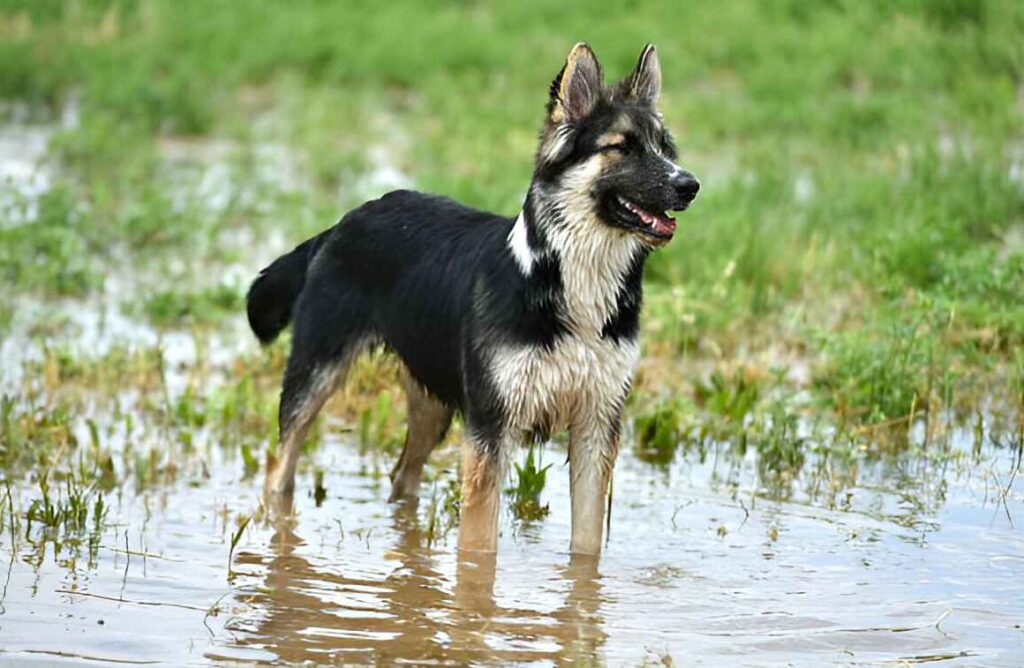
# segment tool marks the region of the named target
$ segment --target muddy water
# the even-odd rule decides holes
[[[676,665],[847,664],[942,661],[944,665],[1021,665],[1024,661],[1024,484],[1008,477],[1016,455],[992,449],[985,465],[971,468],[900,460],[861,469],[859,486],[828,498],[798,490],[784,502],[755,494],[753,461],[683,455],[665,471],[623,454],[617,467],[611,537],[600,563],[569,558],[568,478],[559,446],[548,445],[543,458],[553,463],[544,497],[552,512],[544,522],[520,527],[505,515],[497,560],[458,561],[454,532],[427,540],[429,485],[418,509],[387,504],[386,480],[372,474],[387,463],[364,455],[342,434],[328,434],[313,458],[326,470],[326,497],[318,508],[311,497],[312,474],[300,476],[296,518],[286,523],[252,522],[237,546],[229,575],[227,554],[237,516],[254,512],[258,486],[241,478],[242,464],[210,450],[208,472],[185,470],[178,484],[142,494],[120,493],[92,561],[82,550],[21,542],[13,555],[5,535],[0,557],[9,567],[0,614],[0,661],[11,663],[97,660],[170,665],[275,661],[355,664],[406,662],[636,665],[671,658]]]

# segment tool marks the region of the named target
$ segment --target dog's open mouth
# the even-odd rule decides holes
[[[652,213],[618,195],[617,202],[635,217],[636,228],[644,234],[663,240],[671,239],[676,228],[676,219],[663,213]]]

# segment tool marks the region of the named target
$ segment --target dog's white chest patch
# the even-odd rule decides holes
[[[630,272],[642,258],[643,247],[630,233],[603,223],[596,215],[590,187],[601,175],[602,161],[592,160],[566,174],[561,181],[561,190],[553,196],[560,203],[555,213],[531,222],[542,227],[548,251],[557,258],[561,271],[561,306],[569,332],[548,349],[540,346],[506,346],[496,351],[491,359],[491,372],[511,427],[526,430],[542,426],[552,431],[579,426],[584,428],[605,424],[616,418],[638,360],[639,348],[637,341],[606,339],[600,334],[619,310],[619,298]],[[525,278],[530,279],[537,257],[529,244],[526,214],[520,214],[507,239],[508,250]],[[534,192],[538,199],[552,198],[552,193]]]
[[[505,406],[512,427],[526,430],[543,424],[555,432],[574,425],[599,424],[614,416],[628,387],[638,359],[639,347],[635,341],[616,342],[595,337],[568,336],[560,341],[550,350],[534,346],[507,347],[497,351],[492,360],[492,371],[498,392]]]

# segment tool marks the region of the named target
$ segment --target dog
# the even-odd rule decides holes
[[[630,76],[606,87],[596,55],[586,43],[575,44],[551,87],[532,178],[521,213],[510,218],[474,209],[443,197],[408,191],[394,191],[348,212],[337,225],[306,241],[262,270],[247,293],[247,315],[254,334],[266,345],[292,321],[293,339],[280,397],[278,453],[269,459],[264,491],[266,498],[291,501],[297,457],[309,426],[359,353],[383,345],[403,362],[409,426],[403,452],[392,473],[392,500],[416,496],[423,466],[459,411],[467,435],[461,447],[461,513],[459,550],[496,551],[500,493],[512,453],[525,441],[544,441],[553,433],[568,430],[571,491],[571,553],[596,555],[601,551],[608,487],[617,452],[623,410],[639,354],[638,338],[644,264],[650,253],[672,239],[677,223],[666,212],[686,210],[700,189],[695,175],[676,165],[676,149],[657,109],[662,77],[655,46],[647,44]]]

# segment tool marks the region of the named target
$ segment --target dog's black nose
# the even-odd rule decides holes
[[[700,188],[700,184],[693,174],[684,170],[682,170],[673,176],[671,183],[681,201],[688,204],[695,198]]]

